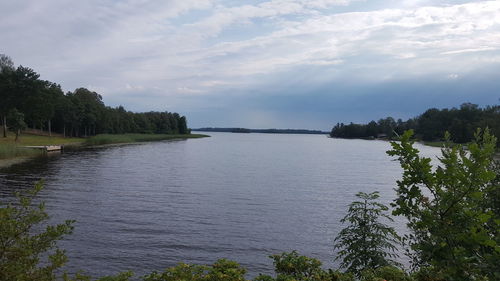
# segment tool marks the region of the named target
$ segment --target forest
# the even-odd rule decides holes
[[[333,127],[330,133],[330,137],[345,138],[386,138],[393,139],[407,130],[414,130],[416,138],[426,141],[439,141],[444,138],[445,132],[449,132],[452,137],[452,141],[456,143],[466,143],[471,141],[477,128],[483,128],[488,127],[493,135],[500,137],[500,106],[487,106],[482,108],[475,104],[465,103],[458,108],[444,109],[431,108],[427,110],[422,114],[414,118],[411,118],[406,121],[399,119],[397,121],[390,117],[385,118],[378,121],[372,121],[367,124],[358,124],[352,123],[348,124],[338,123]]]
[[[54,132],[73,137],[85,137],[103,133],[114,134],[132,133],[161,134],[189,134],[186,117],[182,116],[177,113],[166,112],[150,112],[136,113],[126,110],[123,106],[113,107],[105,105],[100,94],[85,88],[79,88],[71,92],[64,93],[59,84],[49,81],[40,79],[40,75],[31,68],[21,66],[15,67],[13,62],[8,56],[0,54],[0,117],[2,121],[2,133],[5,138],[8,127],[12,130],[29,127],[34,129],[43,130],[50,134]]]

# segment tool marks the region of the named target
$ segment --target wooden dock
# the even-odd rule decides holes
[[[24,146],[27,148],[37,149],[41,149],[47,152],[57,151],[61,151],[62,150],[62,146],[54,145],[50,146]]]

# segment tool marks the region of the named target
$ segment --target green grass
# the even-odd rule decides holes
[[[35,149],[24,148],[24,146],[41,146],[50,145],[81,146],[93,146],[109,144],[128,143],[155,141],[178,139],[198,138],[207,137],[207,135],[198,134],[182,135],[156,134],[123,134],[119,135],[107,134],[102,134],[92,137],[86,139],[82,138],[65,138],[57,136],[52,136],[54,137],[26,134],[22,134],[16,144],[15,139],[15,135],[9,132],[7,138],[0,137],[0,159],[9,159],[21,157],[28,157],[37,156],[43,154],[43,151]]]
[[[118,135],[110,134],[102,134],[86,139],[84,143],[85,146],[90,146],[110,144],[127,143],[142,142],[157,141],[166,140],[179,139],[198,138],[207,137],[206,135],[198,134],[183,135],[173,134],[174,135],[166,134],[122,134]]]
[[[1,144],[0,147],[0,159],[6,159],[20,157],[31,157],[40,155],[43,153],[42,150],[26,148],[24,148],[14,144]]]
[[[84,139],[80,138],[67,138],[56,136],[48,137],[50,136],[44,136],[28,134],[21,134],[17,143],[15,141],[15,135],[9,131],[7,138],[0,137],[0,145],[16,144],[19,146],[31,146],[54,145],[63,145],[72,144],[83,143]]]
[[[65,138],[58,136],[52,136],[54,137],[26,134],[22,134],[16,144],[15,139],[15,135],[9,132],[7,138],[0,137],[0,159],[10,159],[22,157],[31,157],[43,154],[43,150],[24,148],[24,146],[41,146],[50,145],[81,146],[93,146],[109,144],[128,143],[155,141],[169,140],[174,139],[182,139],[207,137],[207,135],[198,134],[182,135],[156,134],[123,134],[119,135],[107,134],[102,134],[92,137],[86,139],[82,138]]]
[[[9,132],[6,138],[0,137],[0,159],[8,159],[20,157],[28,157],[37,156],[43,154],[43,151],[35,149],[24,148],[24,146],[33,146],[56,145],[70,145],[81,144],[84,140],[80,138],[70,138],[42,136],[37,135],[25,134],[21,134],[17,143],[15,141],[15,136],[13,133]]]

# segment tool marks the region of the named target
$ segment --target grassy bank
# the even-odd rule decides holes
[[[0,159],[6,159],[20,157],[30,157],[40,155],[42,151],[38,150],[20,147],[18,145],[12,144],[1,144],[0,147]]]
[[[44,154],[41,150],[25,148],[23,146],[36,146],[59,145],[80,147],[110,144],[128,143],[154,141],[158,141],[176,139],[198,138],[207,137],[207,135],[198,134],[182,135],[152,134],[123,134],[119,135],[103,134],[84,139],[85,138],[66,138],[58,136],[51,136],[53,137],[39,135],[25,134],[21,135],[17,144],[15,141],[15,135],[9,132],[7,138],[0,137],[0,160],[4,161],[7,159],[11,159],[25,157],[32,157]]]
[[[199,138],[208,137],[207,135],[197,134],[184,135],[174,134],[173,135],[167,134],[122,134],[118,135],[108,134],[101,134],[96,136],[88,138],[84,141],[83,145],[88,146],[92,146],[109,144],[130,143],[139,142],[160,141],[165,140],[180,139]]]
[[[15,136],[13,133],[9,132],[6,138],[0,137],[0,159],[10,159],[22,157],[32,157],[44,154],[41,150],[25,148],[25,146],[34,146],[57,145],[70,145],[81,144],[84,140],[80,138],[67,138],[52,136],[54,137],[35,135],[25,134],[21,135],[17,143],[15,141]]]
[[[19,141],[16,143],[14,134],[9,132],[7,138],[0,137],[0,146],[6,145],[29,146],[57,145],[75,144],[81,143],[85,140],[81,138],[67,138],[56,136],[51,136],[53,137],[46,136],[27,134],[23,134],[19,137]]]

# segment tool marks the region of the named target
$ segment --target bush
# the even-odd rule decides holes
[[[36,232],[34,227],[48,220],[48,216],[44,209],[44,203],[42,203],[33,208],[33,198],[43,189],[43,185],[40,181],[28,194],[24,195],[17,194],[19,201],[18,205],[9,204],[0,208],[0,280],[14,280],[18,281],[31,280],[38,280],[42,281],[55,280],[57,271],[67,260],[64,252],[56,247],[56,241],[62,238],[63,236],[71,233],[73,229],[73,221],[68,220],[62,224],[46,226],[45,230]],[[47,255],[47,260],[41,258]]]
[[[354,281],[353,275],[348,273],[343,273],[331,270],[326,271],[321,268],[322,263],[317,259],[299,255],[295,250],[289,253],[283,253],[279,255],[273,255],[269,257],[275,261],[273,262],[277,276],[276,278],[266,275],[260,275],[253,280],[257,281],[303,281]]]
[[[413,279],[409,276],[402,270],[396,267],[392,266],[383,266],[385,267],[380,267],[376,269],[371,268],[366,270],[362,272],[360,280],[363,281],[385,281],[383,280],[390,281],[412,281]]]
[[[335,239],[335,243],[334,248],[340,250],[335,260],[342,259],[339,267],[347,269],[347,271],[353,273],[359,277],[364,270],[371,269],[376,269],[383,266],[392,265],[400,265],[392,259],[397,257],[396,250],[396,246],[400,244],[400,240],[394,229],[384,224],[381,220],[382,218],[392,222],[392,218],[387,215],[388,208],[376,200],[380,197],[377,191],[369,194],[360,192],[356,196],[361,200],[352,202],[349,206],[348,214],[340,221],[343,223],[350,223],[347,227],[341,230]]]
[[[195,265],[190,265],[182,263],[175,267],[168,268],[162,273],[154,272],[143,277],[143,281],[202,281],[245,281],[244,276],[246,272],[246,269],[242,267],[236,262],[224,259],[220,259],[211,266]]]
[[[395,210],[392,214],[405,216],[408,220],[407,224],[412,233],[404,237],[411,248],[410,254],[414,269],[429,270],[434,273],[428,275],[450,280],[500,280],[500,205],[500,189],[498,167],[494,160],[496,138],[486,129],[483,133],[479,129],[475,135],[475,141],[468,145],[466,150],[460,145],[453,145],[449,142],[442,150],[442,157],[438,159],[442,166],[432,168],[431,159],[418,156],[418,150],[413,147],[412,132],[408,131],[402,137],[400,142],[392,142],[392,149],[387,154],[397,157],[403,169],[403,178],[397,182],[397,197],[394,203]]]

